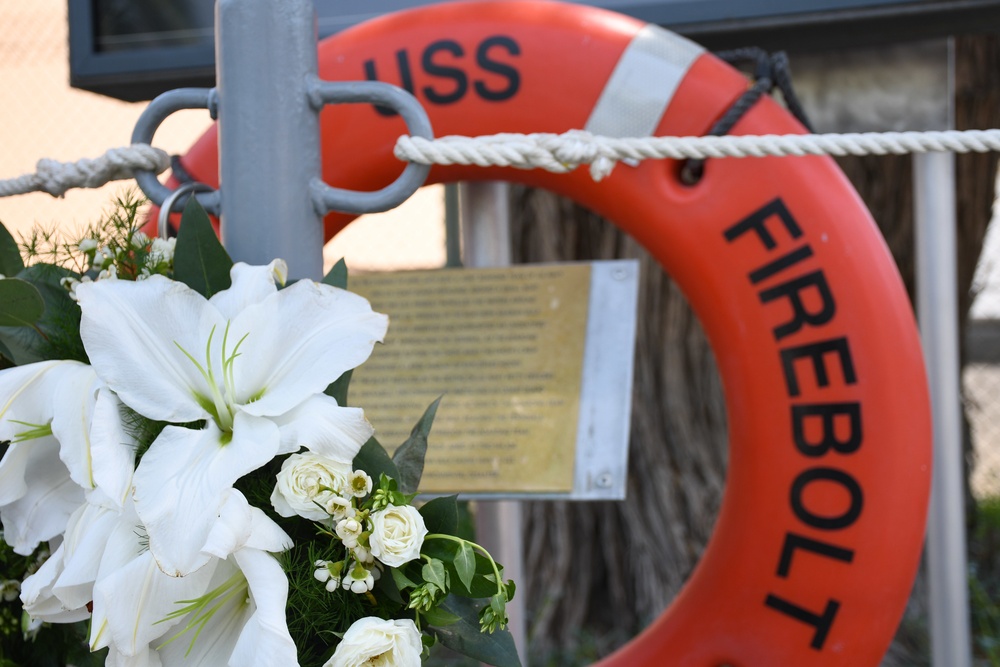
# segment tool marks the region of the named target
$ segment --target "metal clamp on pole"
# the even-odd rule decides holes
[[[188,109],[207,109],[215,119],[217,106],[215,89],[201,88],[182,88],[163,93],[150,102],[137,121],[132,134],[132,144],[151,144],[156,130],[168,116],[178,111]],[[153,202],[159,206],[173,193],[170,189],[158,181],[155,172],[136,170],[135,179],[143,193]],[[206,191],[196,196],[198,201],[208,212],[218,215],[220,208],[220,193],[205,185]]]
[[[398,112],[405,122],[411,135],[429,139],[433,139],[433,132],[429,118],[417,99],[403,89],[386,83],[370,81],[360,82],[328,82],[316,79],[309,85],[309,102],[317,112],[326,104],[359,103],[370,103],[388,107]],[[334,211],[363,214],[388,210],[402,203],[425,183],[431,166],[409,163],[399,177],[392,184],[373,192],[362,192],[335,188],[316,178],[310,184],[314,205],[321,215]]]
[[[191,195],[200,192],[216,192],[211,187],[203,183],[197,182],[189,182],[181,185],[175,190],[170,193],[162,203],[159,212],[157,230],[159,239],[167,239],[170,235],[169,218],[178,204],[185,205]]]

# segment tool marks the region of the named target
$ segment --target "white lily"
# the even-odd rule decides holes
[[[234,481],[282,453],[296,451],[302,446],[330,457],[350,461],[373,431],[360,410],[341,407],[322,393],[330,383],[368,358],[374,344],[384,336],[388,318],[373,312],[366,300],[345,291],[304,280],[278,292],[274,279],[285,274],[284,262],[277,261],[263,268],[236,263],[231,272],[233,286],[208,300],[182,284],[155,275],[141,282],[103,281],[77,286],[82,313],[81,337],[98,374],[126,405],[147,418],[179,424],[207,420],[203,429],[169,425],[145,453],[134,475],[136,509],[149,534],[149,547],[163,573],[184,576],[207,564],[213,556],[202,551]]]
[[[160,571],[148,550],[142,549],[142,526],[135,524],[139,517],[127,509],[118,530],[111,536],[94,591],[91,650],[109,647],[108,665],[138,667],[217,667],[228,664],[234,667],[283,667],[296,665],[296,650],[284,622],[288,583],[280,566],[271,554],[291,547],[290,538],[260,510],[250,506],[240,492],[230,489],[207,545],[214,555],[206,566],[185,577],[169,577]]]
[[[88,618],[90,614],[88,607],[93,598],[93,588],[108,539],[117,524],[120,512],[109,502],[102,502],[103,497],[99,490],[89,494],[88,502],[80,506],[70,517],[64,538],[58,548],[35,573],[25,579],[20,590],[24,609],[33,620],[51,622],[71,622]]]
[[[0,463],[0,516],[3,522],[5,538],[18,554],[29,555],[41,541],[52,539],[63,532],[70,516],[84,501],[84,491],[95,487],[89,432],[99,384],[93,370],[87,365],[71,361],[46,361],[0,371],[0,439],[11,442]]]

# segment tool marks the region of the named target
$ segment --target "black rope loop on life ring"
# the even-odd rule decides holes
[[[748,47],[716,53],[717,57],[733,66],[749,63],[753,63],[753,83],[729,108],[708,132],[708,136],[725,136],[735,125],[757,102],[765,94],[770,93],[776,89],[780,91],[788,111],[812,133],[813,129],[793,87],[788,56],[784,51],[770,53],[758,47]],[[680,178],[685,185],[696,185],[704,174],[705,159],[687,159],[681,167]]]

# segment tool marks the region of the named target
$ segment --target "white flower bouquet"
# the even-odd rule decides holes
[[[417,666],[435,642],[500,667],[519,664],[504,623],[514,587],[488,552],[459,534],[456,498],[436,498],[416,508],[414,500],[437,402],[430,406],[409,437],[389,458],[360,409],[345,406],[351,370],[366,360],[386,332],[388,319],[346,289],[346,269],[340,264],[321,282],[302,280],[286,285],[283,261],[259,267],[233,263],[217,240],[204,211],[193,200],[187,207],[176,243],[148,239],[135,228],[135,204],[76,244],[50,247],[54,261],[24,265],[16,242],[0,226],[0,355],[8,362],[0,374],[0,516],[7,549],[1,553],[0,665],[97,664],[118,667],[292,667]],[[40,254],[37,238],[27,244],[29,254]],[[7,608],[23,604],[23,617]]]

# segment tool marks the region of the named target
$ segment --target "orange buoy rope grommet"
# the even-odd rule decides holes
[[[598,185],[582,169],[568,174],[462,166],[434,167],[429,181],[512,180],[558,192],[609,218],[643,244],[679,284],[700,318],[714,349],[725,389],[730,433],[730,464],[721,512],[704,556],[676,600],[646,631],[599,664],[604,667],[831,665],[877,666],[902,615],[920,557],[930,480],[930,408],[920,346],[910,305],[888,250],[863,204],[832,160],[824,157],[710,159],[699,182],[682,185],[676,160],[619,166]],[[319,45],[320,76],[331,81],[375,79],[404,86],[424,103],[437,136],[584,130],[605,136],[702,136],[747,87],[744,77],[693,43],[671,32],[596,8],[530,0],[447,3],[389,15],[342,32]],[[406,126],[389,111],[366,105],[328,107],[321,115],[324,179],[336,187],[370,191],[388,185],[404,168],[391,154]],[[730,132],[737,135],[802,133],[803,129],[784,109],[765,97]],[[181,160],[196,180],[217,184],[217,143],[212,129]],[[333,214],[326,218],[327,237],[342,229],[353,216]]]

